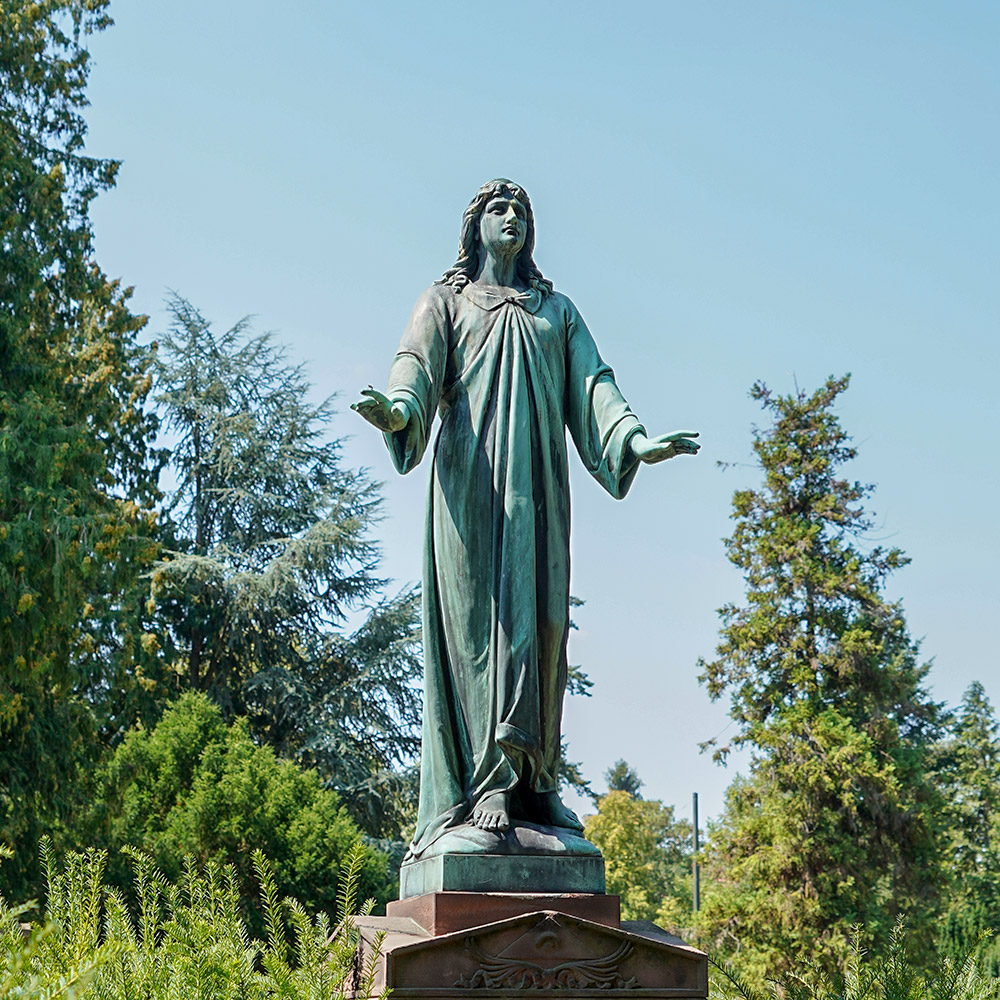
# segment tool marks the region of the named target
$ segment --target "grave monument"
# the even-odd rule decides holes
[[[430,469],[423,556],[424,705],[418,819],[413,841],[400,871],[400,900],[388,905],[386,917],[359,920],[363,944],[384,931],[382,981],[404,998],[560,988],[569,997],[626,990],[629,996],[698,997],[707,995],[706,956],[651,924],[621,924],[617,897],[605,895],[603,858],[558,794],[561,713],[567,678],[566,642],[569,625],[569,498],[566,429],[588,471],[614,498],[624,498],[640,466],[699,451],[694,431],[650,436],[623,396],[574,304],[544,277],[533,260],[535,233],[531,204],[523,188],[503,178],[481,186],[463,215],[458,261],[418,299],[392,364],[385,394],[369,387],[352,408],[382,432],[396,468],[406,474],[421,461],[437,414],[440,418]]]

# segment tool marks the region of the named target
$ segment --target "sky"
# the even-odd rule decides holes
[[[718,607],[743,596],[742,579],[725,557],[733,490],[755,486],[750,428],[767,419],[747,393],[757,379],[784,394],[850,371],[853,381],[836,410],[859,451],[847,474],[878,486],[868,505],[880,528],[870,541],[901,546],[913,561],[888,582],[928,660],[933,697],[954,706],[975,679],[1000,706],[1000,666],[996,653],[1000,407],[996,403],[1000,314],[1000,5],[983,2],[682,2],[334,3],[329,0],[118,2],[114,27],[92,40],[88,152],[123,160],[117,188],[101,196],[93,211],[98,260],[107,273],[134,287],[134,309],[149,315],[148,339],[166,330],[165,295],[176,290],[223,330],[248,313],[305,365],[317,398],[338,394],[332,436],[345,437],[344,460],[384,483],[383,572],[397,588],[419,579],[427,462],[407,477],[396,476],[379,435],[346,408],[369,383],[381,388],[414,299],[454,260],[462,211],[481,182],[505,175],[527,188],[535,210],[537,265],[579,307],[628,400],[652,433],[698,429],[703,451],[642,470],[624,502],[607,497],[573,456],[572,591],[587,603],[576,611],[569,655],[594,681],[592,698],[569,698],[564,719],[572,756],[600,791],[605,770],[622,757],[639,771],[645,797],[662,799],[687,817],[696,791],[703,819],[721,812],[724,791],[747,757],[720,768],[697,748],[706,738],[731,736],[726,699],[713,704],[697,680],[699,657],[711,658],[718,640]]]

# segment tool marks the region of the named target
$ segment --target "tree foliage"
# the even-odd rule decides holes
[[[129,313],[127,292],[106,278],[94,261],[88,209],[97,193],[113,185],[117,163],[84,154],[88,35],[110,24],[104,0],[45,0],[35,3],[0,3],[0,637],[0,838],[19,846],[13,884],[23,884],[40,829],[57,824],[73,811],[82,774],[105,739],[112,739],[131,697],[140,691],[146,633],[141,603],[130,600],[138,573],[155,558],[153,505],[156,499],[156,461],[150,447],[156,421],[142,406],[150,386],[149,353],[135,341],[144,320]]]
[[[584,818],[585,836],[601,849],[605,862],[607,892],[621,896],[621,917],[626,920],[649,920],[674,929],[690,924],[692,898],[689,878],[692,852],[692,826],[688,821],[675,819],[673,806],[665,806],[658,800],[644,800],[624,789],[611,789],[597,801],[597,813]],[[636,786],[641,785],[636,772],[623,761],[619,761]]]
[[[939,936],[942,952],[959,961],[972,947],[978,947],[981,962],[991,975],[1000,975],[1000,944],[995,937],[978,944],[983,931],[1000,929],[1000,724],[980,682],[974,682],[965,693],[953,724],[939,747],[936,774],[942,794],[947,840],[946,864],[949,877],[948,903]]]
[[[412,763],[418,749],[419,694],[418,595],[410,589],[393,598],[378,597],[386,584],[375,573],[379,548],[370,533],[379,516],[378,486],[364,474],[342,467],[340,442],[326,437],[332,402],[309,403],[310,386],[301,366],[291,365],[269,335],[252,335],[245,319],[220,335],[186,300],[171,298],[172,328],[159,347],[156,373],[157,401],[176,440],[170,458],[176,484],[166,507],[175,538],[153,576],[153,598],[168,622],[171,646],[185,685],[208,693],[229,716],[248,715],[254,735],[287,756],[319,769],[329,785],[342,791],[359,821],[374,835],[398,837],[413,796]],[[367,605],[366,618],[352,634],[343,633],[350,612]]]
[[[102,844],[111,852],[110,878],[118,885],[128,885],[130,878],[120,850],[131,845],[149,854],[169,879],[181,876],[183,859],[189,856],[200,864],[233,865],[241,881],[252,877],[251,856],[256,848],[267,854],[279,882],[309,908],[334,909],[339,871],[361,834],[334,792],[324,789],[318,773],[278,759],[269,747],[256,745],[249,735],[245,719],[226,725],[219,708],[202,693],[189,692],[167,709],[154,729],[137,728],[129,733],[114,754],[101,777],[105,791],[92,808],[88,823],[92,843]],[[366,848],[362,876],[362,892],[383,902],[393,894],[384,856]]]
[[[598,797],[593,790],[591,783],[584,775],[582,763],[569,759],[569,746],[567,738],[564,734],[561,738],[561,751],[557,774],[557,779],[561,788],[570,788],[579,795],[588,797],[596,803]],[[569,664],[567,675],[566,695],[571,696],[591,697],[593,682],[579,664]],[[583,606],[585,602],[572,594],[569,599],[570,609]],[[570,616],[570,630],[578,627]]]
[[[619,759],[604,775],[609,791],[620,791],[625,792],[635,799],[641,799],[640,790],[643,784],[636,770],[629,765],[624,759]]]
[[[866,946],[864,927],[856,927],[848,954],[832,975],[826,975],[807,965],[797,967],[769,983],[766,991],[749,981],[739,968],[711,960],[717,972],[710,980],[710,993],[725,1000],[815,1000],[976,1000],[994,1000],[1000,988],[1000,982],[979,965],[971,953],[956,960],[947,958],[928,967],[918,959],[906,933],[905,921],[898,919],[883,953],[872,957]]]
[[[877,945],[887,943],[897,911],[908,910],[916,947],[928,948],[940,877],[936,813],[939,802],[928,773],[930,748],[938,732],[941,712],[922,687],[928,666],[918,664],[916,643],[909,637],[901,605],[882,596],[888,574],[908,562],[900,549],[865,544],[874,522],[861,504],[873,488],[842,477],[840,468],[856,455],[832,408],[849,383],[847,377],[829,380],[813,394],[776,395],[759,382],[750,393],[774,418],[771,427],[754,430],[753,446],[764,480],[758,489],[737,490],[733,499],[734,532],[725,543],[730,560],[745,573],[746,604],[721,608],[721,639],[714,662],[701,662],[702,679],[714,699],[729,693],[737,743],[754,749],[749,774],[729,788],[724,815],[711,832],[705,859],[705,898],[701,916],[706,939],[727,952],[739,949],[741,967],[750,974],[775,975],[799,962],[831,970],[849,949],[853,925],[864,922]]]

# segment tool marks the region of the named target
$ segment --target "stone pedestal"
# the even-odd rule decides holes
[[[708,997],[707,956],[649,922],[620,922],[618,897],[595,893],[521,893],[436,891],[390,903],[385,917],[357,918],[361,967],[382,934],[377,989],[390,986],[394,1000],[438,1000],[445,997],[479,1000],[555,991],[565,999],[607,997],[658,1000]]]
[[[529,889],[533,893],[574,893],[603,894],[605,890],[604,861],[598,848],[576,831],[514,820],[505,832],[483,831],[468,823],[449,830],[435,842],[433,856],[404,861],[400,871],[400,897],[404,899],[436,892],[505,892],[517,894]]]
[[[600,855],[585,856],[493,854],[448,854],[405,863],[400,868],[400,897],[404,899],[436,892],[518,892],[528,885],[536,893],[577,893],[600,894],[605,890],[604,860]]]

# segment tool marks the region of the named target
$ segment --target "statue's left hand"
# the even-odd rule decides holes
[[[681,454],[696,455],[701,446],[692,439],[698,436],[697,432],[679,431],[650,438],[641,432],[634,434],[628,442],[634,456],[645,463],[654,464]]]
[[[370,423],[383,432],[395,432],[405,427],[409,419],[409,410],[405,403],[398,401],[394,403],[382,393],[370,386],[365,390],[361,390],[361,395],[367,398],[351,405],[351,409],[358,413]]]

